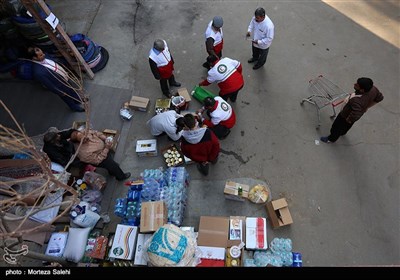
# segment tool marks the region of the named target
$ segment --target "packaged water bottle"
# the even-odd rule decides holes
[[[116,216],[123,217],[126,215],[127,199],[125,198],[118,198],[117,197],[115,206],[114,211],[114,213]]]
[[[296,252],[292,252],[293,260],[292,267],[302,267],[302,257],[301,253]]]
[[[291,239],[287,238],[285,240],[284,238],[283,245],[283,250],[288,251],[286,252],[291,252],[292,250],[292,243]]]

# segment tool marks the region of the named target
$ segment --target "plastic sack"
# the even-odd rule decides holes
[[[270,196],[270,191],[268,187],[263,185],[257,184],[259,185],[255,185],[249,192],[249,193],[248,197],[251,202],[256,203],[258,204],[267,202],[269,200]]]
[[[97,190],[101,190],[105,187],[107,183],[106,179],[103,175],[96,173],[92,171],[88,171],[84,173],[83,180],[93,189]]]
[[[81,200],[86,202],[90,204],[91,203],[100,203],[102,199],[102,194],[100,191],[96,190],[89,190],[84,192],[81,198]],[[90,210],[90,207],[89,208]]]
[[[81,260],[84,255],[86,245],[89,233],[91,229],[89,228],[70,228],[69,230],[67,242],[63,255],[63,257],[67,259],[76,263],[77,263]]]
[[[90,210],[90,208],[89,203],[82,201],[78,205],[71,209],[70,213],[70,217],[71,217],[73,223],[81,227],[83,227],[93,229],[96,224],[100,218],[100,215]]]
[[[172,224],[165,224],[156,231],[150,239],[145,242],[144,246],[145,258],[150,266],[165,267],[171,267],[196,266],[200,261],[201,252],[197,248],[196,239],[194,235],[186,231],[184,231],[178,227]]]
[[[199,86],[195,86],[192,91],[191,94],[193,97],[203,104],[204,104],[204,100],[207,96],[208,97],[214,98],[216,95],[205,89]]]

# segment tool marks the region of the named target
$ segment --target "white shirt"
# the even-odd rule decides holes
[[[67,72],[66,71],[62,66],[58,64],[54,61],[49,59],[45,59],[41,61],[34,61],[55,72],[63,77],[65,81],[68,81],[69,77]]]
[[[219,102],[216,109],[210,113],[211,121],[214,125],[216,125],[220,123],[222,121],[228,120],[231,117],[232,113],[232,107],[223,99],[219,96],[216,96],[214,99]]]
[[[176,130],[177,128],[176,123],[176,119],[183,116],[178,114],[174,110],[170,110],[165,112],[164,112],[154,116],[147,123],[150,129],[150,131],[153,136],[157,136],[164,132],[174,141],[176,141],[181,137],[182,133],[182,131],[180,131],[177,135]]]
[[[253,43],[253,46],[261,49],[265,49],[269,48],[271,44],[274,37],[274,25],[268,16],[266,15],[263,21],[261,22],[257,22],[256,23],[254,15],[248,27],[248,32],[251,32],[253,36],[253,40],[257,41],[258,45]]]
[[[212,27],[212,22],[214,21],[211,21],[208,25],[206,30],[205,33],[205,39],[209,38],[210,37],[214,39],[214,43],[213,45],[215,46],[221,43],[221,42],[223,38],[223,32],[221,27],[219,31],[219,32],[214,30]]]
[[[149,54],[149,58],[150,58],[156,63],[157,67],[159,67],[166,66],[171,60],[171,54],[170,54],[168,46],[165,40],[163,40],[165,46],[163,51],[161,51],[161,52],[153,48],[150,50]]]
[[[238,67],[239,67],[240,63],[239,61],[228,58],[224,58],[220,60],[219,59],[218,63],[213,66],[213,68],[208,71],[208,75],[207,80],[210,83],[215,83],[213,82],[219,83],[224,81],[230,77]]]

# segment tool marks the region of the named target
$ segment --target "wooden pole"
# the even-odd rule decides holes
[[[42,19],[34,4],[38,4],[38,6],[42,9],[44,13],[48,16],[52,13],[43,0],[20,0],[25,7],[32,15],[36,21],[41,27],[43,30],[49,37],[63,56],[78,75],[81,71],[80,66],[82,66],[90,79],[94,79],[94,74],[90,68],[68,36],[60,24],[57,24],[55,31],[62,37],[63,42],[57,37],[52,28],[46,21]],[[68,51],[72,51],[73,56],[72,54]]]

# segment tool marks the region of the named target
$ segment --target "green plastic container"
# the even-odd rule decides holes
[[[207,96],[208,97],[214,98],[216,95],[205,89],[200,86],[195,86],[192,91],[191,94],[194,98],[203,104],[204,104],[204,100]]]

